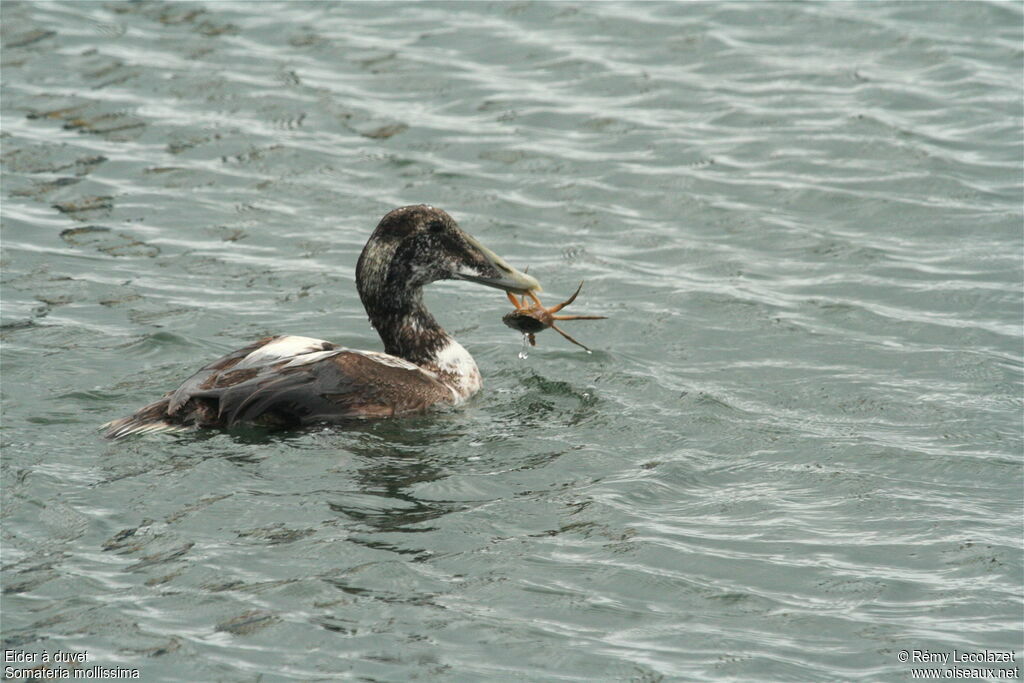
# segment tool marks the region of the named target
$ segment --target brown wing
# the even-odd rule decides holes
[[[167,412],[174,415],[197,390],[210,388],[237,363],[254,351],[266,345],[278,337],[271,336],[261,339],[247,346],[220,358],[205,366],[190,377],[176,390],[170,394]]]
[[[454,401],[452,391],[422,369],[389,364],[355,351],[339,350],[333,354],[312,362],[290,365],[290,360],[255,368],[231,369],[232,363],[222,370],[209,372],[198,383],[194,381],[205,369],[189,380],[172,395],[172,403],[168,405],[168,416],[178,421],[205,426],[229,427],[242,422],[278,426],[295,426],[321,422],[334,422],[357,417],[381,417],[418,412],[438,403]]]

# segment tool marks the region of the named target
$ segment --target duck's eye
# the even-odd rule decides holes
[[[436,220],[431,222],[428,226],[428,231],[433,234],[442,233],[445,229],[444,223],[438,220]]]

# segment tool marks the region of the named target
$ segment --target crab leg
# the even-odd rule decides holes
[[[551,327],[565,338],[574,344],[579,346],[583,348],[589,352],[591,350],[581,343],[576,340],[572,337],[556,326],[557,325],[552,324]]]
[[[555,320],[590,320],[607,319],[607,316],[585,315],[554,315],[551,317]]]
[[[565,301],[549,309],[547,309],[549,313],[555,313],[559,311],[565,307],[571,304],[576,298],[580,292],[584,283],[581,280],[581,282],[577,289],[571,297]]]

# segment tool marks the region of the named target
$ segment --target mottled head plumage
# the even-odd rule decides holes
[[[422,288],[429,283],[445,279],[462,279],[509,291],[522,292],[539,288],[539,283],[533,278],[518,271],[461,229],[448,213],[428,205],[413,205],[392,210],[382,218],[363,250],[356,267],[357,288],[372,323],[384,339],[388,352],[407,358],[420,357],[420,353],[410,346],[430,347],[436,330],[445,334],[422,305]]]
[[[443,250],[435,241],[424,237],[458,228],[453,219],[445,212],[427,205],[413,205],[398,208],[389,212],[381,219],[361,254],[356,267],[356,280],[361,299],[368,310],[372,304],[378,307],[397,308],[411,298],[418,298],[416,290],[433,280],[429,265],[432,256],[441,257]]]
[[[384,215],[378,224],[370,240],[391,241],[401,241],[412,233],[425,228],[458,228],[457,224],[447,212],[429,205],[420,204],[401,207],[393,210]]]
[[[410,293],[434,281],[445,279],[463,279],[510,291],[524,292],[530,289],[539,289],[539,283],[533,278],[517,271],[461,229],[447,212],[428,205],[413,205],[392,210],[382,218],[360,256],[356,269],[357,285],[364,303],[368,303],[367,298],[395,300],[403,299],[403,291]]]

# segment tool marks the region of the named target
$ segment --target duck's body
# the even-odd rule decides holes
[[[271,336],[223,357],[201,369],[173,392],[128,417],[105,424],[107,438],[120,438],[129,434],[202,428],[227,428],[244,423],[275,427],[294,427],[317,423],[335,423],[356,418],[385,417],[421,412],[439,404],[458,404],[477,393],[483,382],[473,357],[439,325],[422,304],[422,286],[439,279],[464,279],[518,293],[540,288],[536,280],[514,269],[462,231],[445,212],[423,205],[399,208],[386,215],[366,244],[356,268],[358,290],[371,322],[385,343],[385,352],[350,350],[322,340],[297,336]]]

